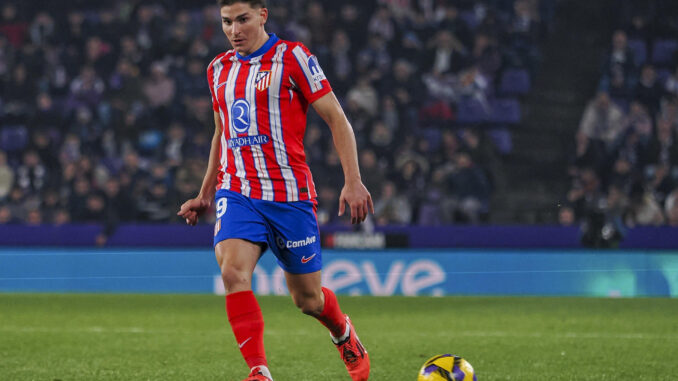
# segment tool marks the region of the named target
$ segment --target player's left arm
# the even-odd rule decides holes
[[[339,198],[339,216],[343,215],[345,211],[345,204],[349,205],[352,224],[359,224],[365,220],[369,212],[374,213],[373,201],[369,192],[362,182],[358,162],[357,147],[354,132],[339,103],[334,93],[331,91],[310,104],[328,125],[332,133],[334,144],[340,159],[344,173],[345,183]]]

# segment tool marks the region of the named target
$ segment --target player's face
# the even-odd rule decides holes
[[[242,55],[248,55],[252,53],[262,46],[268,37],[264,29],[264,25],[267,19],[268,11],[266,8],[252,8],[249,3],[237,2],[233,4],[224,6],[220,10],[222,21],[222,28],[229,41],[235,50]]]

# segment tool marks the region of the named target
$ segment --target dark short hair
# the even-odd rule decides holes
[[[252,8],[266,8],[266,0],[217,0],[217,4],[221,7],[235,4],[236,3],[245,3],[249,4]]]

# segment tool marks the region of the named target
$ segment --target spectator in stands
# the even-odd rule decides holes
[[[12,214],[12,212],[8,205],[0,204],[0,225],[10,224],[19,222]]]
[[[471,58],[482,74],[493,79],[502,65],[502,56],[497,44],[496,39],[489,35],[484,33],[477,33],[475,36],[473,46],[471,53]]]
[[[95,108],[100,102],[102,100],[105,89],[105,83],[97,74],[94,68],[90,66],[84,66],[80,72],[80,74],[71,81],[68,103],[68,110],[74,110],[82,107]]]
[[[420,76],[416,76],[416,68],[408,61],[404,59],[399,59],[394,63],[392,73],[385,78],[380,84],[380,94],[387,94],[392,96],[399,114],[399,120],[401,125],[407,130],[412,130],[417,123],[419,107],[424,103],[425,93],[425,88]]]
[[[14,179],[15,175],[12,169],[7,162],[7,156],[5,152],[0,150],[0,204],[6,199],[14,185]]]
[[[106,221],[113,226],[114,226],[121,222],[131,222],[136,220],[138,211],[135,202],[129,194],[123,191],[119,180],[115,178],[109,178],[106,182],[103,188],[103,192],[105,207]]]
[[[574,179],[572,187],[567,196],[567,200],[574,210],[578,220],[582,220],[589,216],[592,211],[599,210],[604,199],[604,195],[601,190],[599,177],[592,168],[585,168],[580,171],[579,176]]]
[[[374,118],[379,113],[379,101],[378,94],[367,77],[361,77],[355,82],[355,86],[348,91],[347,96],[347,101],[354,104],[371,118]],[[360,130],[360,125],[356,129]]]
[[[379,35],[383,40],[383,41],[387,46],[394,39],[396,32],[395,24],[392,18],[391,12],[387,6],[380,6],[373,14],[368,23],[368,32],[373,35]]]
[[[43,223],[43,218],[42,213],[40,209],[30,209],[27,214],[26,220],[26,224],[32,226],[38,226]]]
[[[663,204],[667,195],[671,193],[676,187],[676,182],[670,174],[670,170],[668,166],[661,164],[653,166],[649,166],[645,168],[646,179],[648,191],[652,192],[655,199],[659,204]]]
[[[42,193],[41,202],[39,208],[42,213],[42,217],[45,222],[50,222],[54,221],[54,218],[57,211],[63,207],[62,202],[57,191],[53,189],[47,189]]]
[[[624,190],[628,195],[635,181],[637,181],[640,176],[639,169],[634,166],[630,159],[624,156],[619,156],[614,162],[612,168],[612,173],[608,175],[606,183],[610,184],[614,184]]]
[[[591,139],[595,139],[603,141],[607,147],[611,147],[624,131],[626,126],[623,122],[624,117],[624,113],[618,106],[611,102],[608,93],[600,92],[586,107],[579,128],[579,132]]]
[[[428,62],[430,66],[425,70],[438,78],[449,74],[457,73],[464,68],[467,64],[468,49],[449,31],[445,30],[441,30],[435,36],[427,45],[426,60],[423,62]]]
[[[559,208],[558,215],[558,222],[560,226],[565,226],[567,227],[576,225],[576,219],[574,211],[572,207],[568,206],[563,206]]]
[[[467,47],[472,46],[473,35],[466,22],[459,17],[459,10],[456,4],[452,3],[447,3],[441,6],[443,7],[441,12],[442,16],[438,24],[437,30],[448,30],[455,36],[456,36],[462,45]]]
[[[33,150],[29,150],[24,153],[22,163],[17,169],[16,183],[20,187],[27,193],[33,193],[40,192],[47,184],[50,175],[47,169],[41,160],[37,152]]]
[[[28,23],[21,19],[17,7],[11,2],[7,2],[2,6],[0,24],[0,33],[5,35],[10,43],[14,48],[18,49],[23,45],[28,29]]]
[[[604,166],[606,165],[606,153],[604,143],[599,140],[595,140],[591,139],[582,132],[577,132],[575,136],[575,151],[574,156],[570,161],[570,166],[568,170],[569,176],[577,176],[580,169],[589,167],[594,169],[598,172],[602,171]]]
[[[27,198],[25,192],[22,188],[17,185],[15,185],[10,192],[7,203],[9,210],[10,219],[14,221],[21,221],[25,220],[27,212],[26,204]]]
[[[651,192],[646,191],[640,183],[636,183],[633,187],[630,193],[630,205],[629,212],[624,221],[626,226],[632,227],[636,225],[660,225],[664,223],[664,217],[662,210],[654,196]]]
[[[78,221],[84,221],[87,215],[87,200],[92,190],[89,180],[83,176],[76,176],[73,182],[73,190],[69,196],[68,202],[69,214],[72,218]]]
[[[485,219],[491,191],[489,181],[483,172],[473,161],[469,153],[465,151],[459,151],[455,156],[456,169],[451,174],[448,179],[451,191],[457,202],[456,208],[455,219],[457,222],[468,223],[479,223]]]
[[[618,73],[622,75],[626,82],[634,82],[633,78],[637,78],[637,63],[634,58],[632,51],[628,46],[628,41],[626,33],[622,30],[618,30],[614,32],[612,39],[612,48],[606,57],[605,64],[603,71],[608,77],[612,77],[612,73]]]
[[[665,207],[666,221],[668,225],[673,226],[678,226],[678,189],[676,189],[667,197],[665,203]]]
[[[169,112],[169,107],[174,100],[176,89],[175,81],[167,75],[168,70],[164,64],[157,61],[152,64],[151,69],[151,75],[149,79],[144,82],[142,90],[150,107],[158,113],[165,113]]]
[[[676,66],[670,76],[666,79],[665,84],[665,90],[666,92],[674,97],[678,96],[678,66]]]
[[[653,140],[647,150],[648,162],[650,163],[667,165],[670,168],[678,168],[678,140],[676,134],[676,130],[672,128],[670,121],[664,118],[658,118],[656,125],[656,136],[653,137]]]
[[[643,104],[651,115],[655,115],[659,110],[660,100],[664,92],[664,88],[657,78],[657,75],[654,66],[647,64],[642,67],[640,78],[634,92],[636,100]]]
[[[398,194],[394,183],[390,181],[384,181],[381,186],[381,194],[375,206],[375,217],[377,225],[402,224],[407,224],[411,222],[412,216],[412,210],[407,197]]]
[[[384,174],[384,168],[380,167],[377,157],[374,151],[369,149],[364,149],[360,151],[360,160],[359,160],[361,172],[365,186],[369,189],[379,189],[385,180],[386,178]]]
[[[23,109],[29,106],[34,101],[36,93],[36,90],[34,85],[29,78],[26,66],[23,64],[17,64],[11,72],[11,77],[2,84],[2,91],[1,95],[7,102],[15,105],[15,107]]]

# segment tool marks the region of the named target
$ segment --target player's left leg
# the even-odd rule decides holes
[[[321,272],[317,271],[312,273],[302,274],[285,273],[288,288],[295,304],[304,313],[314,317],[327,327],[334,343],[337,347],[351,377],[355,381],[364,381],[368,379],[370,368],[369,356],[359,339],[349,318],[341,310],[335,294],[329,289],[321,286]]]

